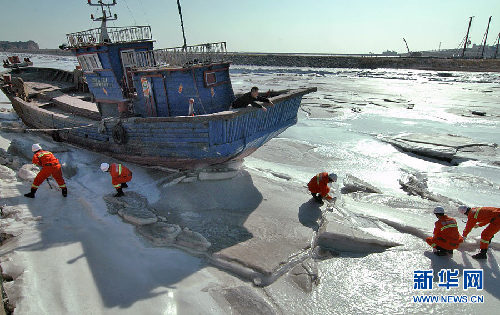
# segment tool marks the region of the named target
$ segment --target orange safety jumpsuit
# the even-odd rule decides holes
[[[38,189],[41,184],[51,175],[56,181],[60,188],[66,188],[65,182],[62,173],[61,166],[57,158],[49,151],[39,150],[33,155],[32,163],[42,167],[42,169],[36,176],[31,188]]]
[[[131,181],[132,177],[132,172],[126,167],[121,164],[116,164],[114,163],[110,165],[110,174],[112,178],[112,184],[116,189],[121,188],[121,184],[124,183]]]
[[[468,214],[468,220],[465,228],[463,232],[463,235],[465,238],[476,225],[477,223],[480,227],[488,225],[481,234],[480,249],[487,249],[495,233],[497,233],[500,229],[500,208],[488,207],[477,207],[470,210]]]
[[[458,248],[459,244],[463,242],[463,239],[459,232],[456,220],[446,215],[441,217],[436,221],[434,230],[433,237],[427,237],[426,242],[432,247],[440,247],[447,250],[452,250]]]
[[[312,178],[308,184],[308,188],[311,193],[314,194],[318,193],[319,194],[324,198],[328,200],[332,199],[333,198],[327,194],[331,191],[328,185],[329,180],[327,172],[323,172],[318,174]]]

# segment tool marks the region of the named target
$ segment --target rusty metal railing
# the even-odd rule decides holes
[[[182,47],[178,47],[159,49],[151,51],[145,51],[135,52],[136,68],[175,66],[180,66],[182,67],[197,64],[208,64],[210,63],[226,61],[227,55],[226,42],[218,42]]]
[[[117,43],[132,42],[148,40],[152,40],[151,26],[130,26],[128,27],[107,27],[106,30],[110,43]],[[74,48],[84,46],[89,46],[107,42],[102,40],[102,28],[96,28],[89,30],[67,34],[67,41],[70,48]]]

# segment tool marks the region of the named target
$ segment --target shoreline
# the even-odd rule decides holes
[[[238,53],[232,52],[227,54],[229,60],[235,65],[268,66],[291,67],[332,68],[375,69],[381,68],[392,69],[406,69],[436,71],[488,72],[500,72],[500,59],[458,59],[426,57],[415,58],[405,57],[358,56],[319,55],[311,54],[266,53]],[[41,49],[39,50],[21,50],[1,52],[7,54],[34,54],[67,56],[72,56],[72,52],[58,49]]]
[[[443,71],[486,72],[500,72],[500,59],[452,59],[424,57],[420,58],[396,57],[375,57],[353,56],[323,56],[272,54],[228,54],[233,63],[239,65],[272,66],[301,67],[324,68],[338,68],[371,69],[383,68],[394,69],[409,69],[420,70]]]

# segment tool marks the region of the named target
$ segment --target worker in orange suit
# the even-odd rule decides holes
[[[463,239],[458,230],[457,223],[455,219],[446,215],[443,207],[438,206],[434,209],[434,213],[438,219],[435,223],[435,229],[434,227],[433,237],[429,237],[425,240],[430,246],[434,248],[434,253],[439,256],[444,256],[448,254],[453,254],[453,250],[458,248],[463,241]]]
[[[333,197],[329,195],[330,191],[330,184],[337,181],[337,175],[333,173],[328,174],[327,172],[322,172],[313,177],[308,184],[308,188],[312,195],[315,200],[321,203],[323,199],[325,199],[330,202],[334,201]]]
[[[460,213],[467,215],[468,219],[466,226],[463,232],[463,236],[465,239],[474,227],[482,227],[488,225],[481,233],[480,246],[480,252],[472,256],[474,259],[487,259],[486,253],[492,238],[500,229],[500,208],[488,207],[481,207],[471,208],[464,206],[460,206],[458,209]]]
[[[42,150],[42,147],[38,143],[32,145],[32,150],[34,154],[32,161],[32,163],[43,168],[41,170],[37,175],[34,180],[32,184],[31,191],[23,196],[30,198],[35,198],[36,191],[43,182],[50,176],[54,178],[61,189],[63,197],[67,197],[67,189],[62,173],[61,166],[58,159],[51,152]]]
[[[102,163],[100,167],[103,172],[109,172],[112,178],[112,184],[118,192],[113,196],[118,197],[124,196],[122,188],[128,188],[127,182],[130,182],[132,178],[132,172],[128,168],[121,164],[116,164],[114,163],[110,165],[107,163]]]

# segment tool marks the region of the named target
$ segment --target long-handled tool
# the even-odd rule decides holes
[[[48,178],[46,180],[50,188],[50,189],[54,189],[53,188]]]

